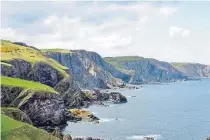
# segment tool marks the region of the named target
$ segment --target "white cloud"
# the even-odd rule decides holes
[[[170,26],[169,31],[169,36],[173,37],[178,36],[186,37],[190,35],[191,31],[191,30],[178,27],[174,26]]]
[[[163,6],[165,7],[161,7],[159,10],[159,12],[161,15],[168,16],[172,15],[177,12],[177,9],[173,7],[169,7]]]
[[[182,28],[182,21],[176,20],[184,14],[179,12],[182,11],[175,6],[168,5],[164,2],[164,6],[156,5],[151,2],[147,3],[143,2],[137,2],[122,4],[115,2],[44,2],[41,4],[38,2],[33,4],[25,2],[15,4],[11,2],[4,6],[2,13],[3,16],[1,34],[3,39],[8,39],[12,41],[21,41],[39,48],[53,48],[76,49],[84,49],[97,52],[103,56],[139,55],[140,56],[170,61],[182,61],[186,59],[186,61],[195,60],[194,54],[199,52],[203,62],[208,63],[205,59],[210,55],[210,50],[205,48],[208,43],[209,32],[204,33],[202,32],[195,32],[192,25],[187,25],[190,29]],[[181,27],[170,26],[178,23]],[[204,54],[199,50],[205,50]],[[201,22],[198,24],[203,24],[206,22]],[[47,12],[39,12],[43,10]],[[193,30],[193,35],[190,30]]]

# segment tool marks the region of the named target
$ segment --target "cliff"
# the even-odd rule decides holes
[[[83,50],[65,50],[55,49],[51,49],[49,50],[42,50],[46,55],[52,58],[61,64],[69,68],[70,71],[73,76],[73,79],[78,83],[79,87],[88,89],[101,88],[120,87],[124,86],[124,82],[128,81],[130,77],[129,75],[122,72],[116,69],[115,67],[108,63],[104,61],[102,57],[96,53]]]
[[[141,57],[135,56],[126,56],[122,57],[109,57],[105,58],[106,61],[110,63],[116,67],[120,70],[131,75],[131,79],[130,79],[129,83],[134,84],[150,83],[161,82],[167,82],[185,79],[187,79],[187,76],[186,76],[181,72],[177,69],[168,63],[166,62],[160,61],[153,59],[149,59]]]
[[[68,107],[74,107],[83,105],[83,104],[82,100],[76,100],[80,102],[74,102],[74,104],[71,102],[75,96],[80,99],[83,98],[83,94],[72,79],[72,75],[69,72],[68,68],[64,66],[63,66],[56,61],[44,55],[40,50],[36,49],[33,48],[35,47],[29,47],[23,43],[21,43],[25,46],[19,45],[20,43],[16,44],[9,41],[6,41],[2,40],[1,43],[1,72],[2,76],[6,76],[10,77],[23,79],[26,80],[38,82],[49,86],[53,88],[58,92],[62,94],[59,95],[62,96],[65,100],[65,104],[70,106]]]
[[[180,71],[184,73],[186,75],[193,78],[199,78],[210,77],[210,67],[209,65],[205,65],[197,63],[170,63]]]

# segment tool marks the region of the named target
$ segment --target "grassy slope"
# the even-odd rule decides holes
[[[135,71],[129,70],[125,70],[124,66],[122,64],[123,62],[136,61],[145,59],[145,58],[137,56],[123,56],[119,57],[108,57],[104,58],[105,61],[111,64],[117,68],[119,70],[125,73],[130,74],[131,74],[131,75],[135,73]]]
[[[45,52],[52,52],[65,53],[72,53],[70,50],[66,49],[58,49],[54,48],[56,49],[43,49],[40,51]]]
[[[7,41],[1,40],[1,60],[6,60],[18,59],[22,59],[33,64],[39,62],[43,62],[48,64],[49,65],[50,65],[63,74],[64,77],[69,76],[66,72],[65,70],[68,69],[67,67],[63,66],[56,61],[44,55],[41,51],[33,49],[33,48],[23,46],[14,44],[9,41]]]
[[[18,121],[15,120],[5,115],[1,114],[1,139],[4,140],[59,140],[58,138],[54,137],[45,131],[34,127],[28,124]]]
[[[39,83],[31,81],[24,80],[16,78],[7,77],[5,76],[1,76],[1,85],[3,85],[15,87],[21,87],[25,89],[32,89],[39,90],[48,91],[52,93],[57,93],[54,89],[46,85]]]

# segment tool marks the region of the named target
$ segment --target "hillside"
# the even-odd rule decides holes
[[[46,124],[51,125],[60,125],[64,124],[67,120],[65,114],[65,109],[64,102],[57,92],[52,88],[46,85],[40,83],[29,81],[24,80],[16,78],[7,77],[1,76],[1,107],[14,107],[19,109],[28,115],[30,119],[36,127],[37,126],[45,126]]]
[[[56,61],[49,57],[48,57],[39,50],[37,48],[24,44],[26,43],[17,42],[13,42],[9,41],[1,40],[1,72],[2,76],[4,76],[18,78],[26,80],[38,82],[51,87],[56,91],[60,93],[61,93],[61,95],[65,100],[65,104],[69,106],[70,107],[83,105],[82,94],[80,90],[75,83],[72,78],[72,76],[68,68],[60,64]],[[71,102],[76,99],[74,98],[78,98],[81,100],[76,100],[76,102]]]
[[[122,71],[128,71],[132,77],[129,82],[129,83],[134,84],[151,83],[156,82],[167,82],[185,79],[187,79],[187,77],[181,72],[168,63],[166,62],[159,61],[154,59],[150,59],[136,56],[124,56],[120,57],[110,57],[104,58],[107,62],[113,65]]]
[[[44,53],[48,56],[59,62],[61,64],[69,68],[70,71],[73,76],[73,78],[81,88],[85,88],[89,89],[100,88],[120,87],[124,86],[124,82],[128,81],[130,77],[129,75],[122,72],[116,69],[115,67],[104,61],[102,57],[96,53],[83,50],[73,50],[69,51],[69,50],[51,49],[47,49],[49,50],[43,50]]]
[[[31,125],[15,120],[3,114],[1,114],[1,139],[4,140],[58,140],[60,139],[51,135],[45,131],[34,127]]]
[[[210,77],[210,67],[209,65],[205,65],[197,63],[171,63],[173,66],[177,68],[177,69],[185,74],[190,77],[199,78]]]

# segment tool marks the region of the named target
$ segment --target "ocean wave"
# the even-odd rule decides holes
[[[142,140],[146,140],[146,138],[154,138],[156,140],[161,137],[161,135],[157,135],[156,134],[152,135],[133,135],[125,138],[130,139],[135,139]]]
[[[130,95],[132,96],[125,96],[128,98],[133,98],[137,96],[134,95]]]
[[[106,122],[119,121],[123,121],[123,119],[121,118],[100,118],[99,122]]]

